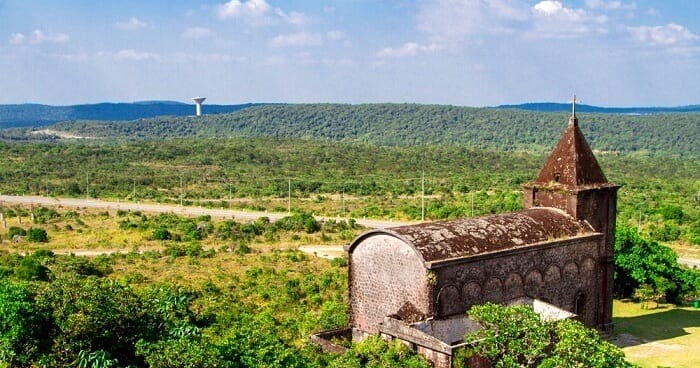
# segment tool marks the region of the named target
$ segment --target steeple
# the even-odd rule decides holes
[[[587,222],[601,234],[598,250],[600,262],[597,266],[598,271],[598,288],[597,327],[601,332],[612,332],[613,265],[614,261],[614,240],[616,216],[616,196],[619,186],[609,183],[578,126],[578,120],[575,114],[576,100],[574,95],[571,115],[568,126],[534,182],[523,185],[524,195],[523,202],[524,208],[543,207],[551,207],[561,209],[578,220]]]
[[[567,128],[554,149],[548,158],[544,166],[534,182],[539,185],[563,185],[569,188],[573,188],[608,183],[606,178],[582,133],[578,126],[578,120],[575,114],[576,97],[574,94],[572,105],[572,114]]]

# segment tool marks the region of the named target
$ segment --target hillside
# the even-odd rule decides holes
[[[162,116],[185,116],[194,114],[194,105],[168,101],[143,101],[131,103],[106,103],[65,106],[54,106],[33,104],[0,105],[0,128],[47,126],[60,121],[73,120],[102,120],[123,121]],[[209,114],[228,113],[252,106],[254,104],[242,104],[240,105],[205,105],[204,111]]]
[[[581,104],[577,104],[576,108],[577,112],[590,113],[619,114],[642,115],[673,113],[700,112],[700,105],[695,105],[672,107],[603,107]],[[549,112],[566,112],[571,111],[571,104],[545,102],[543,103],[528,103],[513,105],[501,105],[496,108],[513,109],[519,109],[532,111]]]
[[[315,139],[356,142],[380,145],[411,146],[430,144],[462,145],[474,148],[547,152],[557,140],[567,123],[568,113],[535,112],[512,109],[474,108],[439,105],[382,104],[346,105],[342,104],[257,105],[232,113],[199,117],[163,117],[119,123],[91,121],[62,122],[51,128],[76,135],[99,138],[156,139],[186,137],[262,137]],[[594,150],[637,154],[700,156],[700,113],[676,113],[638,116],[611,114],[579,114],[580,126]]]

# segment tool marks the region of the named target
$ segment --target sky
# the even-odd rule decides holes
[[[700,104],[700,1],[534,0],[382,0],[214,0],[210,1],[150,0],[91,1],[83,0],[0,0],[0,104],[37,103],[56,105],[153,100],[171,100],[189,103],[192,96],[207,96],[207,103],[234,104],[253,102],[416,103],[480,106],[543,101],[566,102],[575,94],[582,103],[601,106],[674,106]]]

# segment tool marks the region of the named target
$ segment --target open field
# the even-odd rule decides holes
[[[661,304],[657,309],[642,309],[640,304],[615,300],[614,305],[614,319],[616,338],[613,342],[622,348],[628,360],[643,367],[672,367],[683,368],[700,367],[700,309],[683,308],[668,304]]]

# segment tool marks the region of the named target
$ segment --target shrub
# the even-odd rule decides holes
[[[474,342],[470,347],[459,350],[455,357],[455,367],[466,367],[469,359],[479,356],[488,360],[495,367],[597,367],[601,368],[614,367],[635,367],[624,360],[624,353],[617,347],[605,341],[593,330],[576,321],[567,319],[554,322],[545,322],[530,306],[501,306],[490,302],[483,305],[473,306],[468,313],[470,317],[480,323],[485,328],[465,335],[465,341]]]
[[[49,272],[48,268],[40,263],[37,259],[30,257],[23,257],[15,269],[15,275],[18,279],[28,281],[48,281]]]
[[[170,240],[172,239],[172,235],[166,227],[159,227],[153,231],[153,239],[156,240]]]
[[[10,227],[6,235],[7,239],[13,239],[15,235],[24,236],[28,235],[27,234],[26,230],[20,227],[13,226],[11,227]]]
[[[48,236],[46,231],[42,228],[30,228],[27,233],[27,239],[32,242],[44,242],[42,243],[48,242]]]

